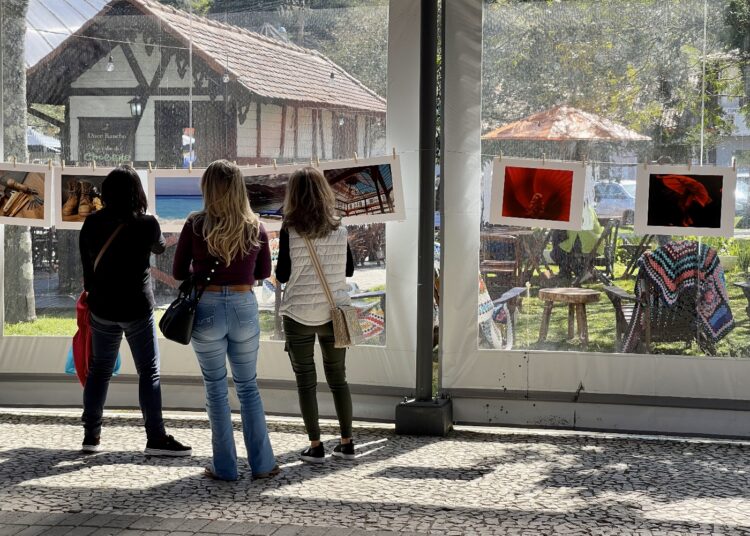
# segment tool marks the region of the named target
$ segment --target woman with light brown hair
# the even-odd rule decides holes
[[[270,443],[262,403],[256,381],[256,367],[260,333],[258,309],[253,287],[256,282],[269,276],[271,272],[271,256],[266,232],[258,217],[251,209],[240,169],[228,161],[220,160],[209,165],[201,179],[204,209],[188,217],[179,239],[173,265],[173,276],[180,281],[192,276],[207,285],[196,310],[192,336],[192,342],[203,376],[207,399],[206,405],[212,432],[213,464],[206,468],[206,476],[222,480],[235,480],[239,478],[228,394],[226,361],[228,357],[238,398],[240,402],[243,434],[253,478],[269,478],[279,472]]]
[[[324,463],[326,450],[321,442],[316,393],[317,377],[313,356],[316,334],[321,348],[326,379],[332,394],[341,432],[340,442],[333,450],[333,456],[345,459],[355,459],[354,444],[352,440],[352,402],[345,369],[346,348],[334,348],[334,337],[329,304],[312,260],[307,244],[307,239],[319,261],[336,303],[342,305],[350,303],[345,279],[353,274],[354,268],[352,256],[347,243],[347,231],[336,215],[334,193],[322,173],[314,168],[309,167],[293,172],[288,182],[283,211],[284,217],[280,234],[279,255],[275,274],[278,281],[286,284],[280,309],[282,317],[287,349],[296,378],[301,412],[311,445],[301,453],[301,460],[310,463]]]

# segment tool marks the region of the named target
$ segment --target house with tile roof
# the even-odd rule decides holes
[[[64,105],[66,119],[62,127],[63,159],[85,165],[93,160],[102,165],[133,161],[142,166],[150,162],[161,167],[184,167],[192,158],[198,167],[220,157],[246,164],[349,158],[356,152],[360,157],[383,151],[386,101],[320,52],[160,4],[152,0],[112,0],[42,58],[32,64],[27,70],[27,101],[31,104]]]

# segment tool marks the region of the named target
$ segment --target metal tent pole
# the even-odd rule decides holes
[[[396,433],[417,435],[445,435],[452,426],[452,407],[449,400],[433,399],[432,391],[433,363],[433,296],[434,274],[434,232],[437,96],[437,55],[438,7],[437,0],[424,0],[421,5],[420,28],[419,150],[419,184],[418,263],[416,365],[416,398],[398,405],[396,409]]]

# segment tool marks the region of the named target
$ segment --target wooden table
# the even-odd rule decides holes
[[[545,302],[539,337],[539,342],[546,341],[552,310],[555,302],[568,304],[568,339],[572,339],[574,335],[574,321],[577,316],[578,334],[583,348],[586,349],[588,345],[588,332],[586,304],[599,301],[600,292],[594,290],[581,288],[565,288],[548,288],[539,290],[539,299]]]

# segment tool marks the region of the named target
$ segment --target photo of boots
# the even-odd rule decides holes
[[[56,204],[58,211],[57,226],[63,229],[80,229],[81,225],[85,219],[103,208],[101,197],[101,186],[110,168],[93,169],[79,168],[66,168],[56,179],[60,189],[56,196]]]
[[[83,180],[85,181],[80,181],[80,192],[79,203],[77,209],[78,215],[84,218],[92,213],[94,210],[92,203],[91,194],[93,186],[91,182]]]
[[[66,199],[62,209],[63,216],[69,216],[77,214],[80,194],[80,184],[77,180],[72,180],[67,183]]]

